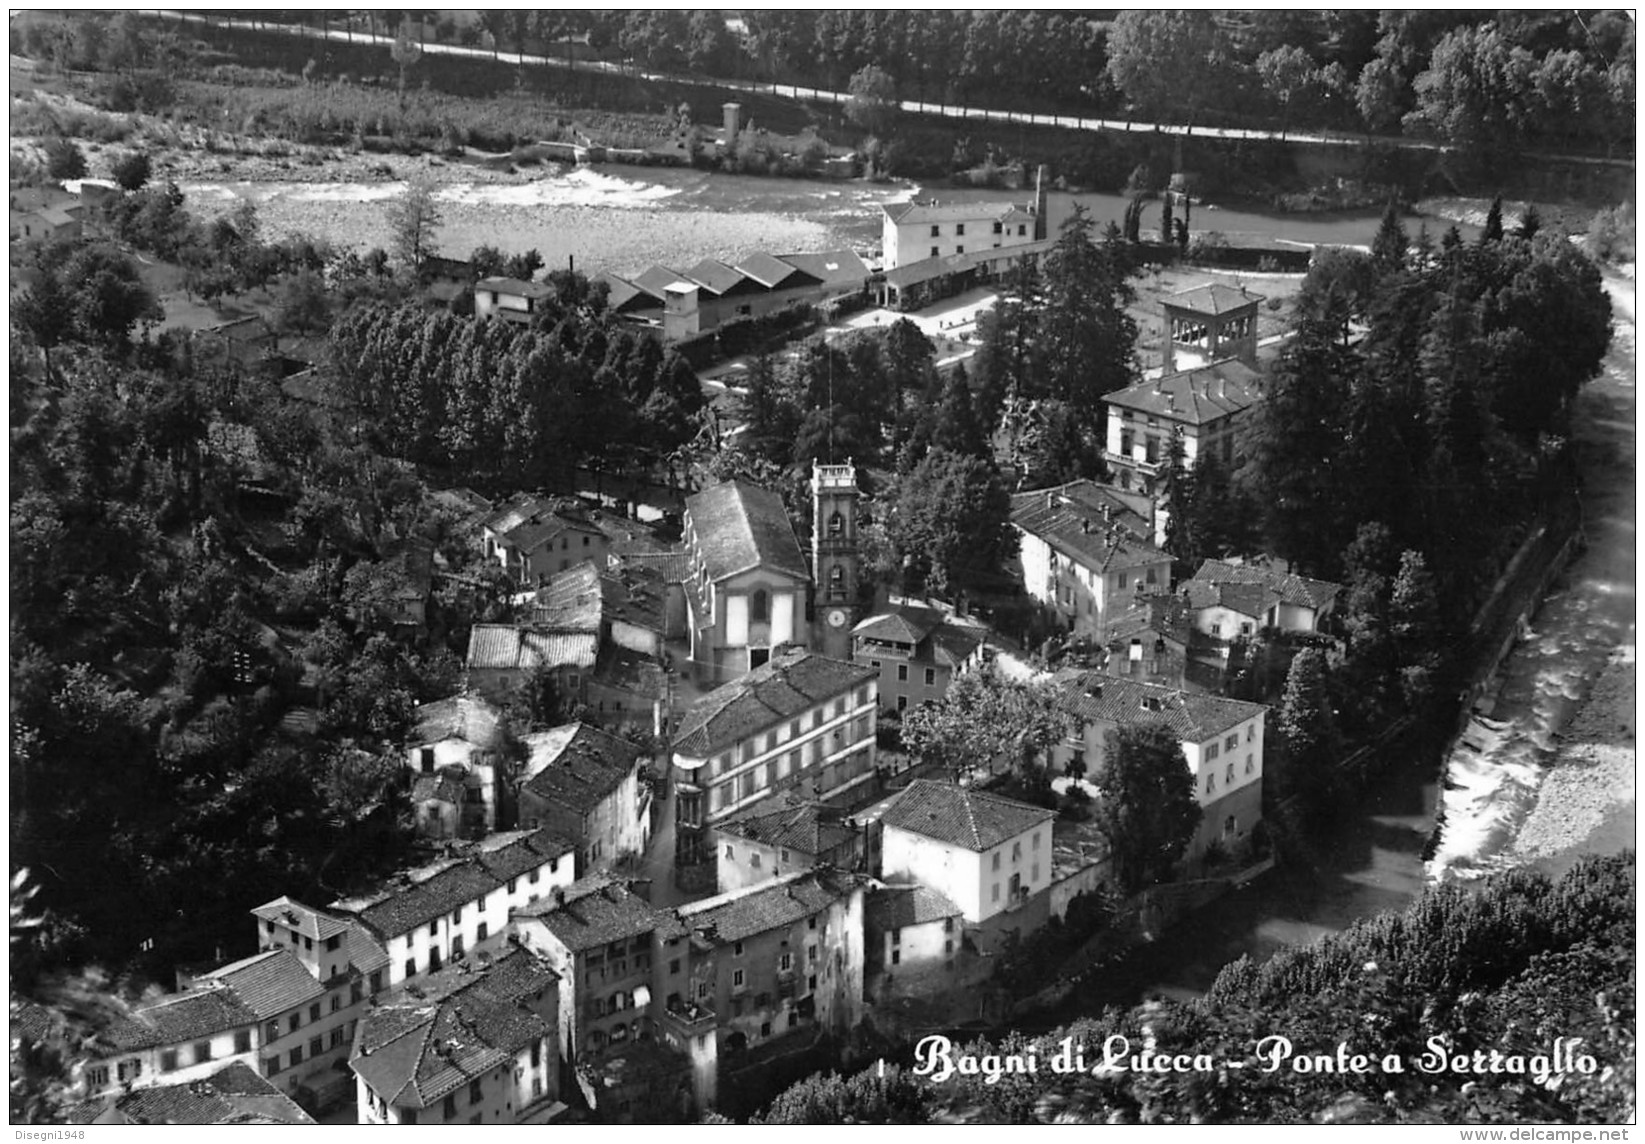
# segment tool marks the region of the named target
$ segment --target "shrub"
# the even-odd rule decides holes
[[[86,174],[86,161],[82,149],[70,139],[65,137],[59,137],[46,142],[44,146],[47,170],[50,177],[59,180],[83,178]]]
[[[1615,208],[1600,211],[1595,214],[1582,244],[1586,253],[1601,261],[1629,261],[1634,258],[1635,242],[1635,228],[1634,207],[1632,203],[1625,203]]]
[[[149,179],[151,172],[151,162],[147,154],[142,152],[129,152],[114,163],[111,170],[113,177],[123,190],[130,191],[140,190]]]

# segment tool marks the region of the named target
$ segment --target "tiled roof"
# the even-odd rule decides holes
[[[940,892],[923,886],[911,885],[906,886],[888,885],[868,893],[864,905],[864,925],[880,932],[889,932],[916,925],[963,916],[963,910]]]
[[[931,658],[934,662],[956,669],[972,656],[975,651],[984,641],[986,634],[984,629],[962,627],[952,624],[945,624],[930,635]]]
[[[840,811],[817,802],[806,801],[775,811],[749,815],[716,826],[720,834],[748,840],[813,856],[825,854],[852,841],[856,831],[845,822]]]
[[[655,552],[630,552],[621,554],[623,563],[631,567],[655,570],[667,584],[679,584],[691,577],[691,557],[689,551],[681,549],[677,551]]]
[[[853,875],[823,867],[782,877],[760,885],[677,907],[675,911],[681,923],[693,931],[699,931],[713,944],[722,945],[738,941],[810,918],[851,893],[861,882]]]
[[[386,952],[364,927],[351,921],[345,941],[349,951],[350,964],[362,974],[368,976],[372,973],[385,968],[389,965],[389,958]]]
[[[130,1019],[121,1022],[105,1036],[120,1049],[129,1049],[189,1042],[257,1023],[261,1018],[231,991],[208,988],[160,1000],[136,1010]]]
[[[1019,205],[1009,201],[962,202],[941,203],[931,200],[924,202],[915,201],[882,205],[884,212],[900,225],[949,222],[968,222],[972,220],[991,221],[1002,218]]]
[[[564,632],[599,632],[602,618],[602,598],[599,570],[592,561],[585,560],[562,572],[555,574],[536,594],[530,613],[531,622],[542,627]]]
[[[610,272],[605,272],[595,277],[595,282],[603,282],[608,286],[607,305],[611,312],[620,313],[627,309],[645,308],[653,303],[653,298],[638,286]]]
[[[483,290],[518,296],[534,298],[545,298],[554,295],[554,288],[546,282],[530,282],[510,277],[497,276],[483,279],[476,283],[476,290]]]
[[[1183,644],[1189,643],[1191,628],[1187,614],[1187,602],[1180,596],[1157,594],[1152,596],[1134,596],[1125,608],[1110,614],[1107,626],[1108,644],[1127,643],[1132,639],[1151,632]]]
[[[295,901],[285,895],[249,911],[260,920],[271,921],[294,929],[300,934],[320,942],[348,929],[347,923]]]
[[[324,996],[326,990],[309,972],[299,957],[288,948],[282,946],[224,966],[202,976],[203,981],[216,981],[229,988],[259,1018],[265,1020]]]
[[[977,852],[984,852],[1055,818],[1054,811],[953,784],[921,779],[911,783],[883,814],[881,824]]]
[[[793,648],[777,653],[766,664],[700,698],[685,712],[675,738],[674,750],[689,757],[704,758],[764,728],[794,717],[879,675],[875,669],[865,664],[850,664]]]
[[[527,766],[529,777],[523,787],[552,804],[579,813],[586,813],[619,789],[626,780],[635,774],[636,766],[643,752],[638,746],[589,724],[577,723],[526,736],[524,740],[529,752]]]
[[[943,615],[938,610],[909,606],[901,606],[892,611],[869,616],[853,628],[852,636],[916,645],[943,621]]]
[[[450,739],[460,739],[482,750],[495,749],[501,741],[503,731],[502,712],[480,696],[465,694],[421,705],[415,710],[416,724],[408,743],[413,746],[437,743]]]
[[[1080,518],[1105,526],[1110,523],[1116,524],[1137,539],[1148,540],[1154,533],[1152,520],[1133,509],[1131,501],[1112,488],[1087,479],[1079,479],[1056,486],[1011,494],[1012,513],[1048,504],[1064,506]]]
[[[601,599],[605,617],[608,621],[625,623],[661,634],[666,626],[666,583],[661,572],[643,565],[623,568],[615,572],[602,572],[600,578]]]
[[[1058,707],[1083,720],[1098,720],[1121,726],[1165,725],[1182,741],[1204,742],[1268,710],[1262,705],[1215,696],[1197,694],[1092,672],[1078,670],[1057,673]]]
[[[984,640],[986,629],[954,623],[942,611],[911,605],[897,605],[891,611],[872,616],[858,624],[852,631],[855,638],[871,639],[912,645],[911,659],[916,662],[927,662],[956,667],[963,663]]]
[[[1012,496],[1011,522],[1015,527],[1040,539],[1092,571],[1103,573],[1170,562],[1170,557],[1147,541],[1148,527],[1137,514],[1108,502],[1114,500],[1096,487],[1062,486],[1052,489],[1021,493]]]
[[[468,849],[462,857],[403,874],[368,897],[335,901],[329,908],[355,916],[385,942],[499,889],[514,878],[568,854],[574,847],[545,830],[493,834]]]
[[[539,1013],[554,1014],[557,1003],[551,994],[559,979],[547,962],[524,949],[517,948],[477,969],[478,958],[431,976],[385,1000],[363,1018],[350,1068],[383,1100],[400,1108],[427,1108],[474,1079],[506,1063],[533,1042],[554,1036],[554,1022]]]
[[[611,645],[602,649],[594,671],[590,678],[591,682],[625,691],[652,701],[663,699],[667,696],[667,678],[660,664],[650,657],[616,645]]]
[[[203,1125],[210,1124],[315,1124],[314,1120],[290,1098],[242,1062],[236,1061],[204,1078],[185,1083],[137,1089],[110,1099],[87,1102],[70,1111],[70,1123]]]
[[[553,632],[506,624],[476,624],[471,627],[467,664],[469,669],[531,670],[539,666],[588,668],[594,664],[598,645],[598,636],[591,632]]]
[[[539,921],[570,951],[578,953],[649,934],[660,928],[673,929],[670,915],[653,907],[608,875],[594,874],[579,880],[563,890],[513,911],[513,916],[534,918]]]
[[[1266,297],[1217,283],[1212,283],[1186,289],[1162,298],[1163,304],[1207,314],[1222,314],[1265,301]]]
[[[1226,359],[1198,368],[1175,373],[1107,394],[1102,400],[1112,406],[1134,410],[1197,426],[1218,420],[1251,407],[1262,399],[1260,376],[1237,359]]]
[[[685,277],[691,281],[698,283],[711,292],[717,295],[724,295],[749,279],[740,271],[724,263],[712,258],[705,258],[686,272]]]
[[[752,255],[736,264],[735,270],[771,290],[781,287],[796,287],[817,284],[815,277],[784,260],[780,260],[770,254],[761,252]]]
[[[1264,584],[1245,582],[1216,582],[1194,579],[1182,584],[1182,595],[1189,608],[1196,611],[1219,606],[1248,617],[1260,623],[1281,600],[1280,594]]]
[[[597,534],[601,531],[587,519],[590,510],[585,503],[574,498],[556,498],[527,494],[519,494],[506,501],[482,521],[482,527],[499,536],[510,545],[522,552],[530,552],[569,529],[580,533]]]
[[[1213,560],[1205,560],[1189,583],[1200,582],[1260,584],[1272,589],[1284,604],[1318,609],[1328,605],[1342,590],[1340,585],[1330,582],[1310,579],[1279,571],[1269,566],[1257,564],[1231,564]]]
[[[815,277],[826,285],[860,285],[866,281],[870,273],[868,267],[857,254],[848,249],[816,253],[786,254],[778,256],[784,261]]]
[[[685,500],[696,544],[711,581],[715,582],[762,565],[802,579],[809,579],[810,571],[778,493],[741,481],[729,481],[704,489]]]

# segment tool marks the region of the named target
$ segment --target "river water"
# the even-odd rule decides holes
[[[1027,200],[1033,192],[972,189],[927,192],[913,184],[753,177],[667,167],[545,165],[536,175],[505,176],[452,164],[428,169],[439,185],[435,195],[443,218],[436,237],[440,254],[463,258],[479,245],[492,245],[510,254],[536,248],[550,267],[563,267],[572,259],[580,269],[635,273],[656,261],[683,270],[706,256],[735,260],[758,249],[779,254],[845,247],[878,254],[882,204],[938,194],[944,201]],[[401,180],[321,183],[216,179],[183,181],[180,186],[193,207],[208,218],[245,200],[256,204],[265,230],[271,236],[302,232],[343,246],[388,245],[387,204],[407,186]],[[1375,234],[1380,212],[1289,214],[1226,209],[1203,203],[1192,210],[1194,233],[1217,231],[1231,238],[1367,245]],[[1078,203],[1087,207],[1099,227],[1121,220],[1128,201],[1117,195],[1049,193],[1048,218],[1053,233]],[[1436,217],[1407,220],[1412,233],[1425,221],[1436,239],[1450,222]],[[1144,233],[1157,231],[1159,204],[1149,203],[1144,215]]]

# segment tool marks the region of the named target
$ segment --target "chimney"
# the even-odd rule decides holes
[[[1049,511],[1055,507],[1055,495],[1053,491],[1047,490],[1045,497],[1045,508]]]
[[[722,105],[725,140],[728,147],[736,141],[740,130],[740,115],[741,107],[739,102],[727,102]]]

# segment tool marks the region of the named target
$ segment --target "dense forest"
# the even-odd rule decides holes
[[[1259,967],[1244,958],[1224,968],[1206,998],[1189,1002],[1153,1000],[1031,1037],[1016,1034],[953,1046],[950,1059],[1035,1055],[1038,1072],[939,1076],[906,1054],[895,1067],[851,1076],[815,1075],[781,1094],[754,1124],[1308,1123],[1627,1123],[1635,1116],[1635,872],[1632,852],[1582,862],[1556,881],[1523,870],[1502,874],[1477,887],[1436,888],[1403,912],[1383,914],[1311,945],[1283,951]],[[1100,1075],[1092,1072],[1111,1036],[1127,1064],[1143,1054],[1203,1059],[1181,1071],[1156,1072],[1139,1064]],[[1085,1073],[1052,1073],[1050,1064],[1066,1039],[1084,1047]],[[1304,1057],[1330,1057],[1332,1066],[1297,1067]],[[1564,1058],[1553,1055],[1571,1038],[1581,1040]]]

